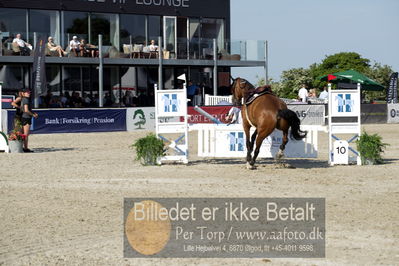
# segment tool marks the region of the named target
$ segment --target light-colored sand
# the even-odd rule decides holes
[[[271,160],[262,161],[257,171],[245,170],[243,160],[206,160],[193,156],[190,166],[170,165],[159,167],[144,167],[134,160],[134,151],[128,147],[136,138],[144,136],[146,132],[134,133],[62,134],[52,135],[32,135],[31,146],[36,152],[32,154],[0,154],[0,264],[78,264],[82,265],[119,264],[147,265],[156,264],[264,265],[304,265],[319,264],[338,265],[346,264],[371,265],[382,264],[393,265],[399,262],[399,174],[399,125],[369,125],[365,127],[368,132],[381,134],[385,142],[390,143],[385,155],[388,163],[378,166],[327,166],[327,139],[325,134],[321,134],[319,160],[286,160],[297,169],[284,169],[276,167]],[[269,262],[259,259],[123,259],[123,212],[122,205],[124,197],[326,197],[327,238],[325,259],[273,259]]]

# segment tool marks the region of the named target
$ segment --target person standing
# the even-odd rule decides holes
[[[194,104],[194,96],[198,93],[199,89],[199,87],[190,80],[188,83],[187,90],[187,96],[190,100],[191,101],[187,104],[190,106],[193,106]]]
[[[308,95],[308,89],[307,91],[306,86],[304,83],[298,93],[298,96],[300,100],[304,103],[308,102],[307,101]]]
[[[25,135],[23,151],[26,152],[33,152],[28,147],[28,140],[32,118],[33,117],[36,119],[38,116],[38,114],[33,112],[31,108],[30,95],[31,93],[29,89],[24,89],[23,92],[23,96],[21,102],[21,106],[22,116],[21,121],[23,130],[23,134]]]
[[[18,97],[10,104],[17,109],[16,110],[16,111],[14,119],[14,129],[22,132],[22,126],[21,122],[22,116],[21,103],[22,97],[23,99],[23,94],[22,90],[18,92]]]
[[[328,99],[328,90],[326,86],[324,88],[323,86],[323,91],[321,93],[320,92],[319,99],[324,99],[322,100],[327,101]]]

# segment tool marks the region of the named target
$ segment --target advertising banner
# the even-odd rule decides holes
[[[389,85],[387,89],[387,103],[398,103],[398,90],[397,86],[398,82],[398,72],[395,72],[394,74],[393,72],[390,78]]]
[[[301,125],[325,125],[325,105],[315,105],[297,104],[299,105],[291,104],[293,105],[288,105],[288,108],[296,113],[301,122]]]
[[[39,116],[38,119],[32,119],[32,125],[31,127],[32,133],[40,134],[61,133],[99,132],[126,131],[126,109],[70,109],[68,110],[64,109],[58,110],[36,110]],[[8,128],[12,129],[12,123],[15,111],[9,111]]]
[[[288,108],[296,113],[300,120],[302,125],[325,125],[325,105],[288,105]],[[226,123],[226,117],[229,111],[233,106],[211,106],[207,107],[205,106],[200,108],[202,109],[211,115],[219,120],[223,123]],[[190,124],[198,124],[207,123],[212,124],[213,122],[208,118],[194,110],[194,107],[188,107],[189,121]]]
[[[205,106],[200,108],[211,115],[216,118],[223,123],[226,123],[226,117],[229,111],[233,106]],[[213,122],[207,117],[202,114],[201,114],[194,109],[194,107],[189,107],[188,110],[188,116],[189,114],[188,123],[191,124],[200,124],[207,123],[212,124],[215,122]]]
[[[33,68],[32,76],[33,84],[33,95],[37,96],[40,95],[46,91],[46,76],[45,57],[46,59],[45,53],[46,41],[43,39],[39,39],[36,45],[36,47],[34,51]]]
[[[144,107],[140,108],[128,108],[126,111],[126,127],[127,131],[146,130],[154,131],[155,129],[155,108],[153,107]]]
[[[399,104],[388,104],[387,117],[387,122],[390,123],[399,123]]]
[[[15,96],[13,95],[2,95],[1,101],[2,109],[10,109],[14,107],[10,104],[15,100]]]

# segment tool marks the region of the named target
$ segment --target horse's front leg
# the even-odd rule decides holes
[[[250,163],[252,158],[253,142],[251,141],[252,139],[250,135],[250,126],[244,126],[244,130],[246,138],[247,158],[246,156],[247,168],[249,169],[251,168]]]

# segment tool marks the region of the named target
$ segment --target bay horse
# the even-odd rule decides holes
[[[300,140],[306,137],[307,132],[300,129],[300,121],[295,112],[289,110],[285,102],[270,92],[270,86],[265,86],[266,89],[269,89],[269,93],[259,93],[259,96],[249,103],[247,101],[254,93],[258,93],[258,90],[250,83],[246,80],[241,78],[235,78],[231,87],[232,96],[234,105],[241,105],[243,99],[241,115],[242,115],[243,127],[246,137],[247,156],[246,159],[248,169],[255,169],[255,162],[259,152],[263,140],[267,137],[277,128],[283,132],[283,138],[279,151],[276,155],[277,160],[281,159],[284,155],[284,150],[288,140],[288,136],[289,128],[291,128],[291,137],[296,140]],[[250,131],[251,127],[255,127],[255,131],[250,137]],[[252,155],[255,142],[256,140],[256,147],[253,156]]]

